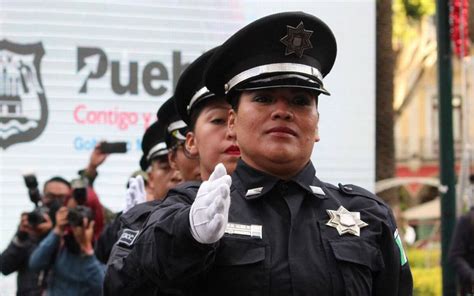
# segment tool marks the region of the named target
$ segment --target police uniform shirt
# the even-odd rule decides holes
[[[377,197],[363,189],[352,185],[335,186],[321,182],[315,175],[315,170],[311,162],[298,174],[290,180],[283,181],[258,171],[240,161],[232,177],[231,200],[228,225],[224,237],[215,244],[207,245],[197,243],[192,237],[189,227],[189,210],[198,188],[182,186],[172,191],[154,214],[155,218],[148,234],[142,237],[144,241],[153,241],[156,246],[141,253],[141,264],[160,286],[181,290],[178,294],[193,295],[412,295],[412,281],[410,269],[403,252],[398,246],[395,238],[396,226],[389,208]],[[360,220],[368,224],[360,230],[360,236],[349,234],[340,235],[335,228],[327,225],[330,219],[327,209],[335,211],[341,206],[351,212],[360,212]]]

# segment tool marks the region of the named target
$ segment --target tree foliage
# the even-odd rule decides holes
[[[412,41],[413,39],[417,37],[419,24],[427,17],[430,17],[434,15],[436,8],[436,4],[434,0],[394,0],[392,5],[393,15],[393,41],[394,49],[396,50],[405,43]]]

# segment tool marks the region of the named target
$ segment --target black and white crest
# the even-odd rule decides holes
[[[303,22],[300,22],[297,27],[294,27],[287,25],[287,35],[280,39],[280,40],[286,47],[285,55],[289,55],[293,53],[297,55],[300,59],[302,57],[305,50],[313,48],[310,38],[314,31],[309,30],[305,30]]]
[[[41,78],[40,66],[44,51],[42,43],[26,44],[18,44],[10,42],[6,40],[0,40],[0,147],[5,149],[16,143],[27,142],[36,139],[43,131],[47,123],[48,114],[48,110],[44,87]]]

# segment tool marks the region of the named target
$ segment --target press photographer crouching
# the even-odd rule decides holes
[[[53,227],[56,213],[63,203],[71,195],[71,187],[68,181],[60,177],[54,177],[46,181],[43,188],[43,196],[38,189],[38,183],[34,175],[30,174],[24,176],[30,199],[35,205],[35,209],[27,213],[22,213],[19,225],[17,232],[5,251],[0,256],[0,266],[2,274],[7,275],[16,271],[18,272],[17,281],[17,296],[30,296],[41,295],[46,287],[46,269],[37,269],[35,272],[28,267],[28,261],[31,254],[39,243],[50,231]]]
[[[28,264],[32,270],[40,270],[50,267],[50,274],[47,289],[47,295],[101,295],[101,287],[104,276],[104,266],[95,258],[93,245],[95,239],[99,234],[95,228],[95,223],[94,219],[102,210],[92,189],[85,186],[78,188],[73,180],[73,197],[66,198],[63,206],[56,212],[56,224],[54,228],[32,253]]]

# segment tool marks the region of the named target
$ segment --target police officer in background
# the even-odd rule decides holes
[[[156,219],[153,240],[161,243],[154,255],[146,258],[155,267],[154,279],[162,289],[173,295],[399,295],[412,295],[412,277],[391,210],[381,199],[364,189],[353,185],[334,186],[319,180],[310,158],[315,142],[319,141],[318,126],[318,98],[320,94],[329,94],[323,84],[323,78],[332,68],[336,54],[336,42],[333,34],[326,24],[314,16],[300,12],[288,12],[268,16],[251,23],[229,38],[212,56],[206,75],[206,86],[213,94],[225,93],[233,107],[227,126],[237,139],[241,153],[241,158],[232,176],[227,175],[224,166],[218,164],[209,179],[196,192],[191,190],[172,191],[154,214]]]
[[[174,97],[170,97],[160,108],[157,114],[158,120],[162,122],[166,128],[166,133],[165,138],[166,144],[169,150],[168,157],[169,163],[172,168],[180,172],[183,181],[200,181],[201,179],[199,165],[199,157],[193,156],[190,153],[185,147],[186,135],[189,129],[186,123],[180,118],[176,109]]]
[[[199,164],[200,179],[207,180],[215,167],[219,163],[223,163],[227,171],[233,171],[236,166],[240,153],[234,137],[230,135],[227,125],[227,121],[231,107],[223,96],[217,97],[204,87],[203,74],[209,60],[216,49],[212,49],[203,54],[189,65],[179,78],[174,97],[177,109],[172,108],[168,101],[161,107],[158,113],[159,120],[163,122],[170,122],[168,130],[175,139],[171,139],[169,147],[175,146],[172,142],[182,142],[183,135],[187,135],[185,142],[177,153],[182,153],[181,157],[176,157],[176,164],[181,170],[185,167],[191,168],[193,164]],[[116,244],[115,249],[121,248],[125,255],[109,264],[104,285],[104,295],[163,295],[172,294],[180,290],[169,290],[167,286],[162,286],[155,274],[161,268],[154,262],[155,254],[164,250],[170,251],[171,247],[154,239],[155,214],[159,214],[154,211],[136,237],[132,232]],[[200,185],[200,180],[182,184],[171,190],[195,193]],[[193,170],[181,171],[186,182],[195,179],[196,175]],[[180,120],[176,117],[174,112],[178,112]],[[181,127],[178,132],[173,132],[177,127]],[[192,162],[198,158],[199,162]],[[130,212],[136,211],[134,207]],[[182,127],[184,122],[186,128]]]
[[[113,222],[107,226],[100,236],[94,247],[97,258],[103,263],[107,265],[115,244],[119,238],[122,228],[126,227],[132,224],[139,228],[150,212],[166,195],[168,191],[182,180],[180,173],[174,168],[171,167],[168,159],[169,150],[165,142],[166,134],[166,125],[162,122],[157,121],[147,128],[142,139],[142,147],[143,155],[139,162],[142,170],[146,172],[148,177],[147,184],[140,174],[135,177],[130,178],[125,196],[126,198],[124,210],[118,213]],[[134,208],[136,209],[130,213],[129,211]],[[142,206],[136,207],[139,203]]]
[[[148,173],[148,180],[152,193],[152,197],[147,199],[163,199],[170,188],[172,188],[182,181],[182,178],[179,172],[171,167],[168,158],[168,153],[169,151],[165,141],[166,128],[161,122],[157,121],[148,128],[143,137],[142,144],[143,156],[140,162],[142,169]]]
[[[456,224],[449,253],[449,259],[457,274],[460,288],[461,296],[470,296],[474,295],[474,207],[471,207],[470,210],[459,218]]]

